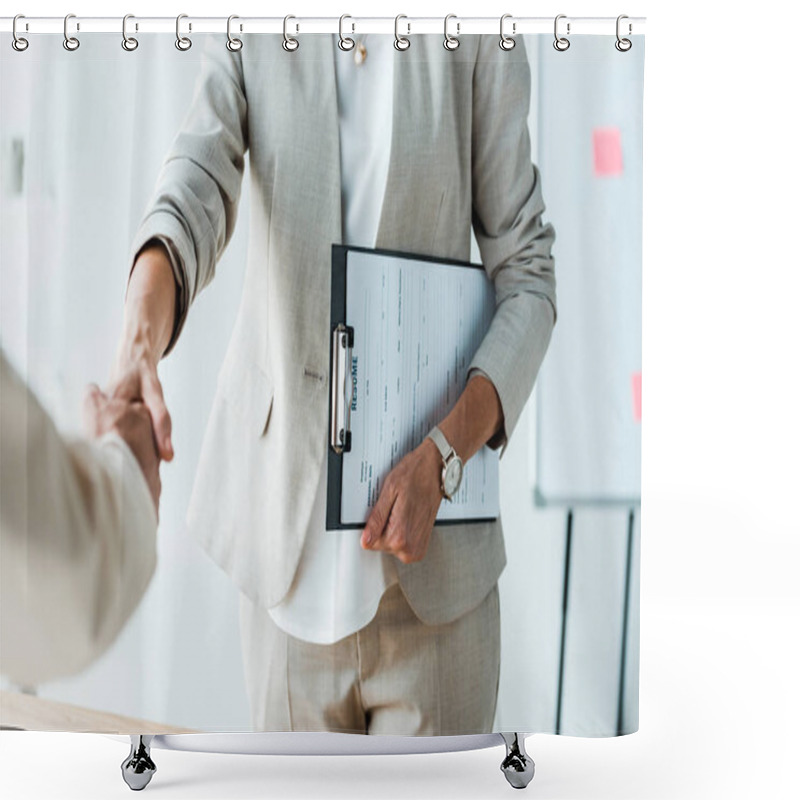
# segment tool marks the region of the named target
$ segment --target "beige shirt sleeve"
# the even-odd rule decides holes
[[[22,685],[33,685],[79,672],[109,648],[141,600],[155,570],[157,517],[155,507],[139,465],[126,443],[114,433],[93,441],[63,438],[43,408],[0,352],[0,672]]]

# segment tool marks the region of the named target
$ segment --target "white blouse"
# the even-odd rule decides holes
[[[374,616],[384,591],[397,580],[396,556],[378,551],[363,550],[360,543],[361,529],[327,531],[325,522],[327,475],[327,457],[323,463],[309,528],[293,583],[284,599],[269,611],[275,623],[292,636],[314,643],[333,643],[364,627]],[[355,50],[343,51],[336,45],[335,67],[340,132],[343,239],[345,244],[374,247],[376,239],[389,165],[392,130],[394,58],[393,38],[389,34],[357,37]],[[367,57],[358,65],[355,56],[359,40],[366,46]]]

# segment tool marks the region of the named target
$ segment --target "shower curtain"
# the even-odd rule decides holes
[[[294,50],[280,34],[245,34],[240,49],[221,34],[200,34],[183,50],[171,34],[148,34],[129,52],[116,34],[85,34],[72,52],[58,35],[33,36],[26,51],[0,47],[0,340],[4,362],[2,409],[2,726],[123,732],[195,731],[314,730],[432,735],[512,730],[600,737],[638,730],[640,512],[642,115],[644,38],[620,51],[613,35],[574,36],[563,52],[548,35],[521,35],[505,50],[496,35],[463,36],[457,49],[442,48],[442,35],[412,35],[405,50],[390,35],[369,34],[343,49],[336,35],[308,34]],[[360,530],[314,528],[324,503],[315,466],[328,448],[330,248],[337,243],[482,266],[495,297],[492,324],[461,377],[462,415],[441,428],[499,459],[499,519],[433,527],[422,518],[440,500],[441,457],[426,436],[395,460],[415,468],[394,476],[416,518],[414,559],[383,529],[383,550],[363,546]],[[152,488],[133,467],[148,447],[164,457],[163,423],[148,387],[144,404],[155,431],[130,445],[131,428],[98,413],[116,396],[122,416],[143,390],[124,386],[125,336],[138,318],[129,283],[146,263],[168,269],[168,330],[156,373],[171,422],[171,460],[156,460],[160,484],[157,524],[124,504],[153,502]],[[104,492],[112,496],[108,520],[78,514],[81,503]],[[57,491],[80,460],[84,490],[63,498]],[[81,549],[67,552],[68,527],[81,523]],[[89,411],[84,400],[90,382],[99,386]],[[105,453],[107,476],[91,459]]]

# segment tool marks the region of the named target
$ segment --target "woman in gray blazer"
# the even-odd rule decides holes
[[[192,104],[163,164],[156,187],[131,246],[131,268],[124,327],[111,387],[119,397],[142,397],[152,414],[162,458],[172,459],[171,422],[157,373],[158,361],[174,347],[191,304],[213,278],[216,265],[233,232],[246,154],[251,174],[250,237],[243,300],[219,379],[188,514],[189,530],[242,592],[243,655],[255,726],[267,729],[332,729],[379,733],[474,733],[492,729],[499,672],[499,610],[496,582],[506,562],[501,521],[434,526],[441,498],[442,457],[427,436],[388,475],[360,540],[362,548],[391,559],[397,575],[370,624],[333,644],[311,644],[277,629],[268,613],[290,597],[298,577],[326,454],[331,245],[344,239],[342,158],[335,37],[308,35],[291,54],[282,49],[282,36],[249,37],[240,51],[231,53],[221,40],[210,36]],[[552,227],[544,223],[540,176],[531,159],[527,120],[530,103],[530,72],[522,38],[511,52],[499,49],[496,36],[464,36],[457,51],[444,50],[440,36],[414,36],[407,52],[392,52],[390,159],[373,246],[468,261],[472,231],[497,295],[492,324],[470,363],[463,392],[438,427],[464,463],[485,443],[503,453],[533,386],[556,320]],[[394,673],[376,657],[369,701],[363,663],[352,663],[372,632],[376,652],[394,637]],[[343,680],[355,690],[332,697]],[[415,713],[389,712],[415,702]]]

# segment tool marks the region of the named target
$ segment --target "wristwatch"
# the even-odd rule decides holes
[[[443,459],[440,488],[444,497],[450,501],[457,492],[460,486],[463,474],[463,463],[438,426],[434,426],[427,435],[436,445]]]

